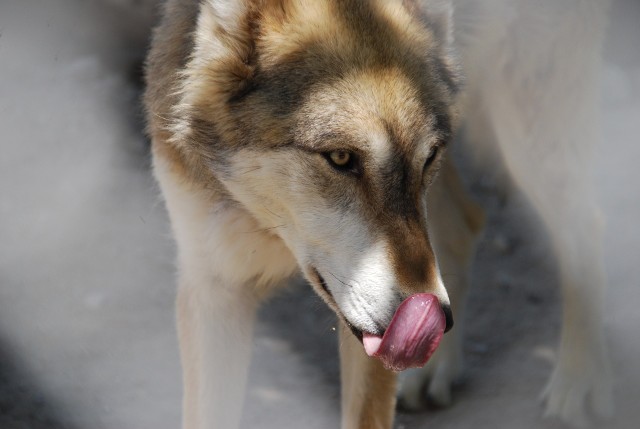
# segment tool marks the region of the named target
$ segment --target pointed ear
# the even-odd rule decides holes
[[[433,30],[437,38],[442,41],[443,45],[448,47],[452,44],[454,39],[453,24],[453,5],[452,0],[403,0],[403,2],[408,9],[418,14],[423,21]]]
[[[205,57],[235,55],[245,58],[253,47],[252,22],[252,2],[248,0],[204,0],[202,3],[196,33],[196,54],[205,54]]]
[[[217,104],[220,106],[229,101],[247,94],[252,89],[256,60],[255,43],[259,17],[256,6],[257,0],[201,0],[200,11],[194,37],[194,47],[191,57],[182,74],[183,75],[181,92],[184,105],[197,106],[200,97],[206,92],[209,105]]]

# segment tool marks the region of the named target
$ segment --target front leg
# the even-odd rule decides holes
[[[177,304],[178,330],[183,371],[183,429],[233,429],[239,427],[250,359],[252,336],[257,300],[246,286],[222,284],[206,277],[198,281],[183,279],[178,291]]]
[[[573,205],[574,209],[566,209],[565,217],[551,210],[541,212],[550,230],[558,259],[563,299],[562,328],[556,366],[542,396],[546,399],[546,415],[560,418],[577,426],[586,426],[589,411],[598,417],[607,419],[613,417],[612,373],[604,327],[606,277],[602,247],[603,223],[595,206],[588,203],[588,196]]]
[[[255,313],[261,297],[266,296],[270,290],[292,274],[296,268],[295,260],[279,238],[267,231],[245,210],[209,190],[189,184],[175,172],[180,169],[167,163],[166,148],[155,141],[154,146],[154,164],[156,176],[162,187],[178,247],[178,264],[180,268],[180,283],[177,299],[177,317],[184,386],[183,429],[236,429],[239,425],[249,364]]]
[[[396,376],[394,372],[386,370],[378,360],[367,356],[362,345],[345,325],[340,323],[340,347],[342,398],[342,429],[391,429],[393,422],[395,406]]]

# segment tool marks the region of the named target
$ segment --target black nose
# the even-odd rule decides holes
[[[454,323],[452,311],[450,307],[450,305],[446,304],[441,306],[443,307],[442,308],[445,316],[446,322],[445,333],[447,332],[453,327]]]

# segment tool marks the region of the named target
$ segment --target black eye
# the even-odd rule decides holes
[[[423,169],[423,173],[426,172],[428,168],[432,165],[436,158],[438,153],[439,148],[436,145],[431,151],[431,152],[425,162]]]
[[[337,150],[335,151],[327,152],[323,154],[328,163],[334,168],[339,171],[346,172],[358,173],[358,165],[357,156],[353,153],[343,150]]]

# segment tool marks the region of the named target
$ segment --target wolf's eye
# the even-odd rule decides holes
[[[423,173],[427,171],[427,170],[433,163],[437,156],[438,152],[438,148],[437,146],[432,149],[432,150],[427,159],[425,162],[423,169]]]
[[[326,159],[331,166],[337,170],[342,171],[356,173],[358,172],[357,158],[355,154],[344,150],[337,150],[335,151],[327,152],[323,154]]]
[[[350,163],[351,159],[351,153],[344,151],[333,151],[328,154],[330,159],[333,164],[339,167],[345,167]]]

